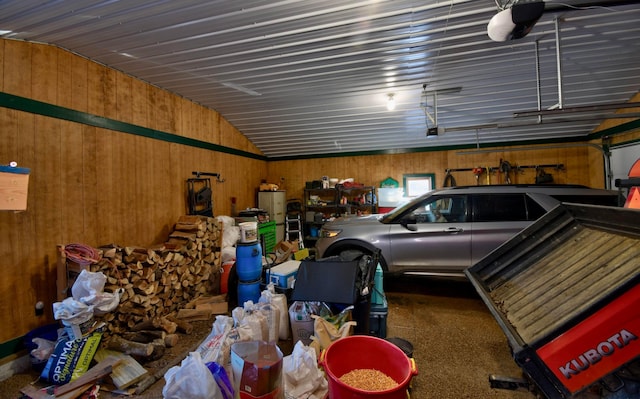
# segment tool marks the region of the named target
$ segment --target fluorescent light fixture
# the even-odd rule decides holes
[[[258,92],[244,87],[240,85],[230,82],[223,82],[222,85],[239,91],[248,94],[252,96],[261,96],[261,93]]]

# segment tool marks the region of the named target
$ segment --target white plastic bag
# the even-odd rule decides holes
[[[258,302],[255,306],[256,311],[261,313],[265,318],[267,322],[268,334],[268,342],[272,342],[277,344],[279,336],[280,310],[271,303],[269,302]],[[267,292],[266,290],[263,292]]]
[[[64,321],[70,324],[74,324],[78,325],[87,322],[93,318],[93,307],[78,301],[71,297],[67,297],[61,302],[55,302],[53,305],[53,313],[55,319]]]
[[[328,384],[327,380],[322,372],[318,367],[317,357],[314,349],[307,346],[299,340],[294,347],[291,355],[284,357],[283,362],[283,372],[285,388],[285,399],[319,399],[324,398],[328,390]]]
[[[164,376],[166,383],[162,391],[164,399],[222,399],[222,395],[218,386],[211,372],[203,361],[198,352],[191,352],[182,362],[180,366],[174,366],[167,371]]]
[[[86,305],[92,307],[93,314],[100,315],[108,313],[114,310],[119,304],[121,295],[125,290],[119,289],[113,293],[103,292],[107,277],[101,272],[91,272],[83,269],[76,279],[72,287],[72,299]]]
[[[96,295],[102,292],[107,279],[103,273],[99,272],[91,272],[87,270],[82,270],[80,274],[77,277],[72,287],[72,297],[77,300],[84,303],[91,303]]]
[[[288,308],[286,294],[279,294],[275,292],[274,283],[269,283],[266,289],[262,291],[259,302],[269,303],[278,309],[279,318],[278,327],[278,338],[282,340],[287,340],[290,336],[290,330]]]
[[[232,328],[232,321],[228,316],[218,315],[212,327],[210,334],[201,342],[196,350],[201,357],[204,363],[211,362],[215,362],[222,365],[225,365],[229,358],[229,345],[226,341],[229,334]]]
[[[232,310],[232,316],[234,320],[234,324],[240,333],[244,340],[268,341],[269,337],[269,328],[266,316],[258,311],[254,302],[250,300],[246,301],[243,308],[237,307]],[[248,334],[249,338],[245,338]]]

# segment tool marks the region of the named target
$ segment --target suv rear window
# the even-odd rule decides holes
[[[476,194],[472,196],[473,222],[480,222],[519,221],[533,221],[545,214],[545,210],[533,200],[525,194]]]

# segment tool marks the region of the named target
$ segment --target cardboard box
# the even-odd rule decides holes
[[[6,210],[23,211],[27,209],[28,184],[29,178],[29,169],[9,166],[0,166],[0,210]]]
[[[269,272],[269,282],[280,288],[293,288],[299,266],[301,262],[294,260],[290,260],[278,265],[271,268]]]
[[[282,263],[290,259],[293,252],[297,251],[299,246],[298,239],[293,241],[280,241],[274,249],[275,255],[276,256],[275,263],[277,264]]]

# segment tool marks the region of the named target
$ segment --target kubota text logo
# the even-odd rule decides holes
[[[578,374],[598,362],[604,357],[612,355],[615,351],[623,348],[628,345],[631,341],[638,339],[636,335],[624,329],[600,343],[594,348],[587,350],[576,358],[569,361],[563,366],[559,368],[564,377],[569,379],[573,376]]]

